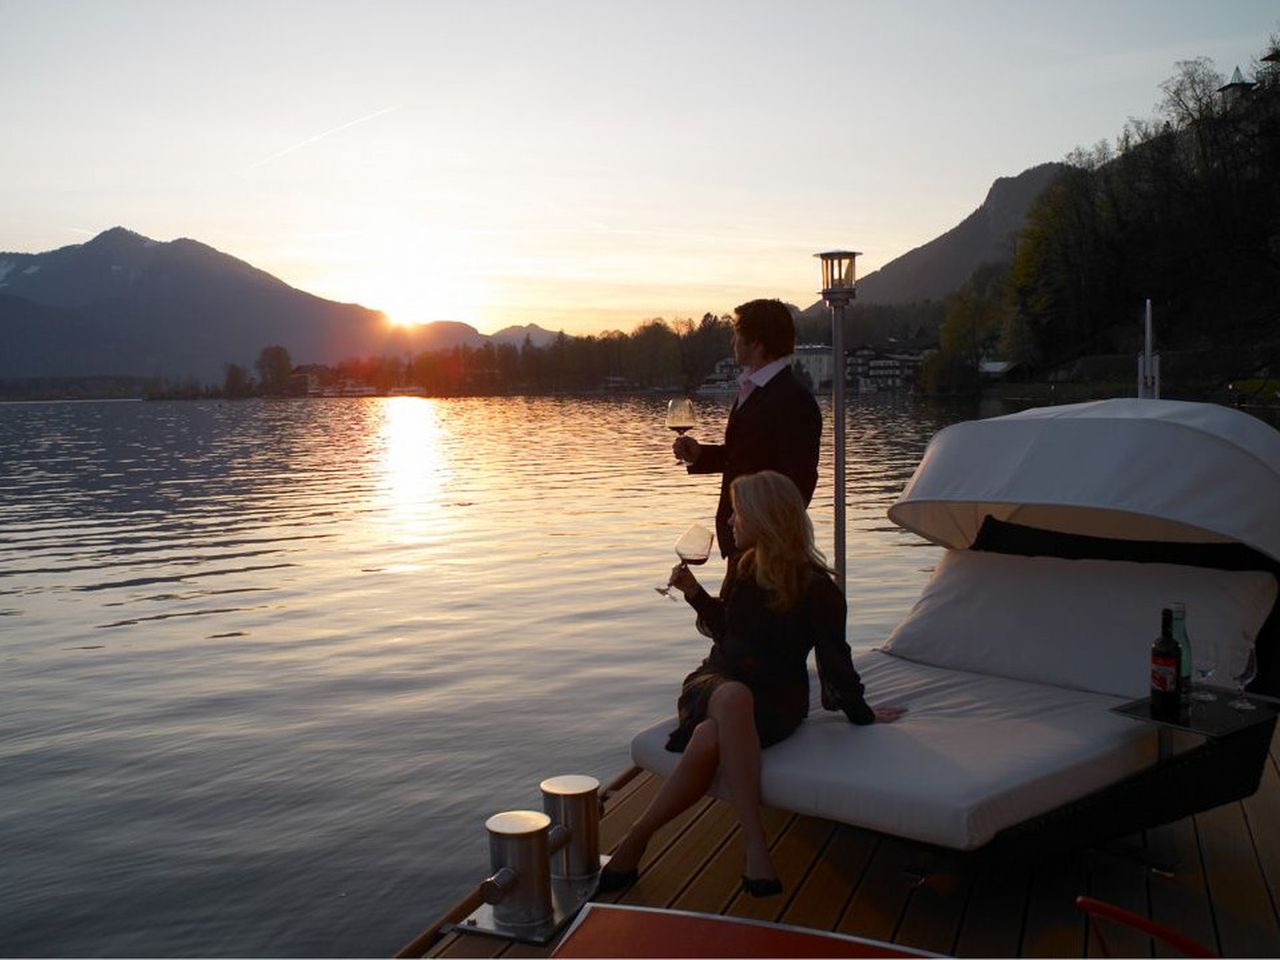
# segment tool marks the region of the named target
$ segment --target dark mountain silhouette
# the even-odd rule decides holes
[[[88,376],[105,371],[124,371],[132,369],[131,342],[127,337],[102,337],[96,323],[72,309],[39,304],[19,297],[6,296],[0,287],[0,379]]]
[[[995,180],[981,206],[955,227],[934,239],[894,259],[858,282],[858,302],[872,304],[897,304],[940,299],[957,290],[980,265],[993,262],[1010,262],[1013,258],[1012,236],[1024,225],[1030,205],[1066,167],[1057,163],[1046,163],[1029,169],[1014,177],[1002,177]],[[817,316],[824,307],[820,301],[802,312],[803,316]]]
[[[544,347],[553,342],[557,337],[559,333],[547,330],[534,323],[530,323],[523,326],[516,325],[504,328],[490,335],[489,339],[496,344],[506,343],[519,347],[523,346],[526,336],[532,345],[539,348]]]
[[[436,321],[395,330],[392,335],[392,342],[398,347],[415,352],[443,350],[459,346],[465,346],[475,348],[481,347],[489,338],[467,323],[449,321]]]
[[[468,324],[443,322],[412,328],[391,328],[383,313],[354,304],[338,303],[306,293],[247,263],[191,239],[158,242],[117,226],[84,243],[39,254],[0,253],[0,378],[109,375],[192,377],[207,382],[221,382],[227,362],[250,366],[265,345],[282,344],[297,362],[337,363],[345,358],[481,345],[488,339]]]
[[[84,243],[40,254],[0,254],[0,378],[45,375],[82,376],[99,374],[186,377],[220,382],[226,362],[250,365],[263,346],[284,344],[299,361],[330,362],[395,346],[396,337],[381,313],[355,305],[328,301],[296,289],[244,262],[188,238],[162,244],[117,226]]]
[[[137,298],[139,294],[164,295],[179,283],[196,283],[205,288],[232,284],[248,289],[275,293],[292,289],[272,275],[196,241],[184,238],[163,244],[118,226],[103,232],[86,243],[67,246],[42,254],[0,254],[0,258],[15,261],[15,268],[0,280],[2,292],[48,305],[77,308],[108,300]]]

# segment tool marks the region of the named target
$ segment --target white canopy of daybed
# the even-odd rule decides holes
[[[1240,542],[1280,561],[1280,432],[1251,416],[1220,405],[1165,400],[1117,399],[1028,410],[1012,415],[956,424],[937,433],[899,500],[889,509],[890,520],[941,546],[962,549],[972,545],[986,516],[1041,529],[1117,539],[1192,542]]]

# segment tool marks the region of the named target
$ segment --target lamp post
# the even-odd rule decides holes
[[[861,253],[849,251],[830,251],[814,255],[822,262],[823,288],[820,293],[832,311],[832,355],[833,359],[832,400],[834,431],[834,560],[838,584],[843,592],[846,588],[846,564],[845,421],[844,410],[845,378],[844,319],[846,306],[855,298],[855,259]]]

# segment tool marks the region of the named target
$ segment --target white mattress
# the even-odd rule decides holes
[[[768,805],[960,850],[979,848],[1003,829],[1050,810],[1153,764],[1157,756],[1154,728],[1108,711],[1123,699],[1100,694],[935,667],[873,651],[854,658],[872,703],[906,705],[910,713],[894,724],[854,726],[841,714],[824,711],[817,702],[818,684],[811,678],[812,705],[809,718],[791,737],[763,753],[762,799]],[[673,717],[640,732],[631,743],[635,764],[666,777],[680,756],[664,749],[667,733],[676,725]],[[718,777],[711,793],[727,797]]]

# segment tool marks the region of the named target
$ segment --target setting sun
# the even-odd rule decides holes
[[[455,321],[476,325],[480,318],[483,291],[470,266],[471,261],[462,241],[442,230],[424,227],[402,227],[379,232],[379,242],[365,259],[367,271],[355,281],[360,290],[359,299],[363,304],[383,311],[394,326],[408,327],[435,321]]]

